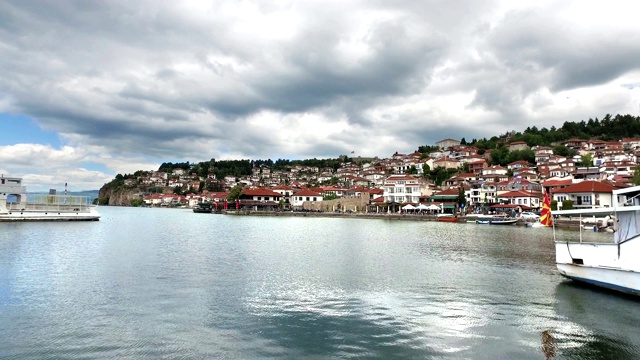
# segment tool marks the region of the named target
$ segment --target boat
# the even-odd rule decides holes
[[[611,207],[552,211],[553,216],[577,218],[580,222],[578,233],[571,239],[559,239],[554,225],[554,237],[557,269],[562,276],[575,280],[606,288],[636,295],[640,295],[640,262],[638,258],[640,251],[640,185],[628,188],[613,190],[613,199]],[[584,217],[591,217],[592,221],[588,222],[588,230],[583,227],[586,222]]]
[[[0,175],[0,222],[13,221],[97,221],[100,217],[95,205],[91,204],[90,197],[86,196],[68,195],[57,195],[54,190],[47,194],[27,194],[26,187],[22,185],[22,178]]]
[[[436,217],[436,221],[441,222],[458,222],[459,220],[460,219],[452,214],[448,214],[444,213],[446,214],[438,214]]]
[[[193,208],[193,212],[196,213],[212,213],[213,208],[211,203],[209,202],[200,202]]]
[[[484,216],[486,217],[480,217],[474,221],[478,224],[502,225],[511,225],[516,223],[518,219],[509,218],[501,216],[488,217]]]
[[[496,218],[494,219],[490,219],[489,222],[490,225],[511,225],[515,224],[518,220],[519,219],[509,218]]]

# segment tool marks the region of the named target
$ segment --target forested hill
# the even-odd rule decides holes
[[[578,122],[565,122],[562,127],[558,128],[553,126],[549,129],[544,127],[539,129],[535,126],[528,127],[522,132],[517,132],[513,131],[488,138],[467,140],[463,137],[460,142],[465,145],[472,145],[477,147],[481,150],[493,149],[497,148],[502,144],[518,141],[522,141],[531,147],[540,145],[551,146],[559,145],[563,142],[573,138],[588,140],[595,139],[606,141],[617,141],[623,138],[627,138],[640,137],[640,117],[629,115],[617,115],[613,117],[608,114],[602,120],[596,118]],[[419,146],[418,151],[424,153],[434,149],[436,147],[429,145]]]
[[[214,159],[196,164],[187,162],[181,163],[173,163],[169,162],[161,164],[158,171],[169,172],[179,168],[189,172],[197,174],[200,177],[205,178],[209,175],[213,175],[218,179],[222,179],[226,176],[232,176],[239,177],[247,175],[251,175],[254,167],[258,167],[265,166],[272,170],[284,170],[289,167],[297,165],[308,166],[322,168],[331,168],[335,170],[344,162],[352,161],[352,159],[343,155],[335,159],[315,159],[297,160],[279,159],[274,162],[272,159],[264,160],[227,160],[217,161]]]

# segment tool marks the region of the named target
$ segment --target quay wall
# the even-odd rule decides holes
[[[286,217],[315,217],[338,218],[367,219],[377,219],[393,221],[438,221],[435,215],[396,214],[382,213],[374,213],[358,212],[350,213],[327,211],[271,211],[228,210],[222,214],[228,215],[247,216],[263,216]],[[578,218],[571,219],[565,218],[556,219],[555,224],[556,228],[571,229],[579,230],[580,226],[580,222]],[[463,224],[476,225],[472,222],[476,218],[472,216],[460,216],[457,224]],[[520,220],[514,225],[519,226],[526,226],[526,221]]]

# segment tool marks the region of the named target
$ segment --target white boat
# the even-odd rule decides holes
[[[67,195],[31,194],[27,194],[26,187],[22,185],[22,179],[17,177],[7,177],[0,175],[0,222],[7,221],[92,221],[99,220],[100,216],[96,209],[96,206],[90,203],[90,198],[85,196]]]
[[[608,208],[581,209],[553,211],[553,216],[571,216],[580,220],[579,233],[571,240],[559,240],[554,227],[554,234],[557,270],[565,277],[599,286],[640,296],[640,185],[628,188],[613,191],[613,206]],[[586,228],[583,224],[587,223],[583,217],[594,219]]]

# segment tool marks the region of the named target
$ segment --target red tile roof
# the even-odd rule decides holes
[[[503,194],[499,195],[499,197],[511,198],[520,197],[542,197],[542,194],[538,192],[531,192],[520,190],[516,191],[510,191]]]
[[[311,190],[307,188],[304,188],[299,191],[294,193],[294,196],[309,196],[322,197],[322,194],[319,193]]]
[[[596,181],[583,181],[564,188],[560,190],[556,191],[556,193],[612,193],[616,188],[608,184]]]
[[[275,190],[292,190],[295,188],[286,185],[284,184],[280,184],[272,188]]]
[[[569,179],[565,179],[561,180],[555,179],[543,181],[542,185],[546,187],[554,186],[558,186],[571,185],[573,181],[571,178]]]
[[[458,188],[450,188],[433,194],[432,196],[447,195],[458,195]]]
[[[281,197],[282,195],[269,189],[265,188],[261,188],[251,189],[245,188],[241,191],[243,195],[252,196],[266,196]]]

